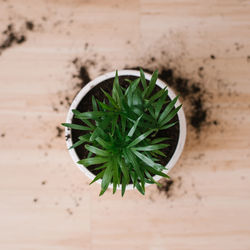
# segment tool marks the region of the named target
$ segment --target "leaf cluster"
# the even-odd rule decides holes
[[[78,137],[78,141],[72,145],[71,149],[83,145],[89,152],[88,157],[77,162],[87,167],[94,164],[99,172],[91,183],[101,179],[101,196],[107,189],[109,184],[113,184],[113,193],[117,191],[117,187],[121,185],[121,192],[123,197],[127,185],[131,183],[140,193],[145,194],[145,183],[161,185],[152,178],[156,175],[164,177],[169,177],[163,171],[167,168],[159,163],[158,155],[165,156],[162,150],[170,145],[166,143],[167,137],[157,137],[158,131],[168,129],[177,123],[171,121],[182,106],[175,107],[178,96],[169,102],[167,87],[155,92],[156,83],[158,76],[158,71],[153,72],[150,82],[146,80],[143,70],[140,70],[140,76],[134,80],[126,79],[129,85],[126,89],[120,85],[117,70],[113,83],[112,94],[102,90],[105,99],[101,101],[92,96],[92,111],[82,113],[77,110],[72,110],[74,117],[82,121],[82,125],[67,123],[63,123],[62,125],[69,128],[83,131],[83,135]]]

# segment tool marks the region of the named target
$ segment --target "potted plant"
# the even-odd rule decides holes
[[[146,186],[152,184],[160,185],[158,182],[161,177],[169,178],[167,174],[177,161],[183,149],[186,136],[186,123],[184,113],[178,98],[168,86],[158,78],[157,70],[151,75],[143,72],[142,68],[140,71],[130,70],[123,70],[105,74],[88,83],[78,94],[73,101],[68,112],[66,123],[61,123],[65,127],[68,148],[72,159],[83,172],[92,180],[90,184],[98,181],[101,185],[100,196],[109,188],[113,188],[113,193],[120,188],[123,197],[125,190],[135,188],[144,195]]]

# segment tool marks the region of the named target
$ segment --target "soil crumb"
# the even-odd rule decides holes
[[[71,104],[69,96],[65,96],[65,100],[67,104],[68,108]]]
[[[2,138],[5,137],[5,133],[2,133],[1,136]]]
[[[38,201],[38,198],[34,198],[33,201],[35,203],[39,202]]]
[[[77,75],[73,75],[73,78],[78,78],[79,80],[78,84],[77,82],[77,87],[81,88],[80,89],[86,85],[87,83],[91,81],[89,74],[88,69],[86,65],[81,65],[79,68],[78,73]],[[71,62],[74,62],[72,63],[76,65],[79,63],[79,59],[77,58],[76,58]]]
[[[57,133],[56,137],[60,138],[61,136],[62,138],[62,134],[64,130],[64,129],[58,126],[56,127]]]
[[[73,215],[73,211],[69,208],[66,209],[66,210],[69,215]]]
[[[217,120],[215,120],[214,119],[213,124],[217,126],[219,124]]]
[[[34,23],[31,21],[26,21],[26,27],[27,29],[32,31],[34,28]]]
[[[171,179],[165,179],[159,183],[161,183],[161,186],[157,186],[158,189],[160,193],[164,193],[165,194],[167,198],[171,197],[172,194],[171,189],[172,191],[172,186],[174,183],[175,182]]]
[[[59,112],[59,109],[56,107],[54,106],[52,107],[54,112]]]
[[[47,183],[47,181],[45,180],[41,182],[41,185],[46,185]]]

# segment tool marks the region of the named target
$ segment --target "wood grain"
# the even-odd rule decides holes
[[[250,0],[236,0],[207,1],[189,0],[171,0],[83,1],[8,0],[0,2],[0,32],[4,30],[8,24],[13,23],[17,30],[25,33],[27,41],[21,45],[15,44],[0,54],[0,164],[1,176],[0,187],[1,213],[0,234],[0,249],[9,250],[20,249],[24,250],[65,249],[69,250],[88,249],[132,249],[155,250],[182,249],[245,250],[250,249],[250,109],[250,62],[247,58],[250,54]],[[210,119],[218,121],[218,126],[212,125],[203,128],[198,139],[192,127],[188,123],[188,138],[182,157],[171,173],[174,182],[169,199],[154,186],[149,187],[144,197],[134,191],[128,192],[124,198],[117,194],[113,196],[110,191],[99,199],[99,184],[88,185],[89,181],[74,165],[67,151],[63,136],[57,137],[57,126],[65,120],[67,111],[65,96],[72,100],[77,91],[73,86],[78,81],[71,76],[77,72],[71,61],[78,56],[84,62],[89,59],[94,60],[97,65],[90,67],[91,78],[100,75],[102,67],[109,71],[132,65],[145,65],[145,61],[152,56],[164,63],[168,60],[185,76],[197,78],[197,67],[204,66],[203,84],[213,96],[206,105],[210,107]],[[36,26],[33,31],[24,30],[25,20],[32,20]],[[161,59],[163,50],[167,59]],[[215,61],[210,58],[211,54],[216,56]]]

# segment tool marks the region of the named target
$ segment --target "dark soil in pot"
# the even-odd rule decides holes
[[[81,112],[92,111],[92,102],[91,100],[93,94],[97,100],[101,101],[106,98],[101,90],[102,89],[111,94],[113,83],[114,78],[111,78],[99,84],[90,90],[84,97],[76,108]],[[166,155],[167,157],[158,156],[162,165],[166,165],[170,160],[174,153],[177,146],[178,141],[179,137],[179,122],[176,125],[166,130],[162,130],[158,132],[155,138],[160,137],[167,137],[171,139],[166,142],[170,144],[170,146],[162,150]],[[83,144],[75,148],[76,153],[80,159],[87,158],[88,152],[85,148]],[[138,77],[132,76],[120,76],[119,79],[120,85],[125,88],[128,88],[128,83],[124,79],[129,79],[133,80]],[[77,142],[79,136],[87,132],[75,130],[71,130],[71,134],[73,143]],[[98,174],[100,170],[94,170],[95,166],[94,165],[87,168],[95,175]],[[73,118],[72,123],[82,125],[82,122],[78,119]],[[171,121],[175,121],[179,120],[177,114]],[[156,92],[161,89],[157,86],[156,86],[154,91]]]

